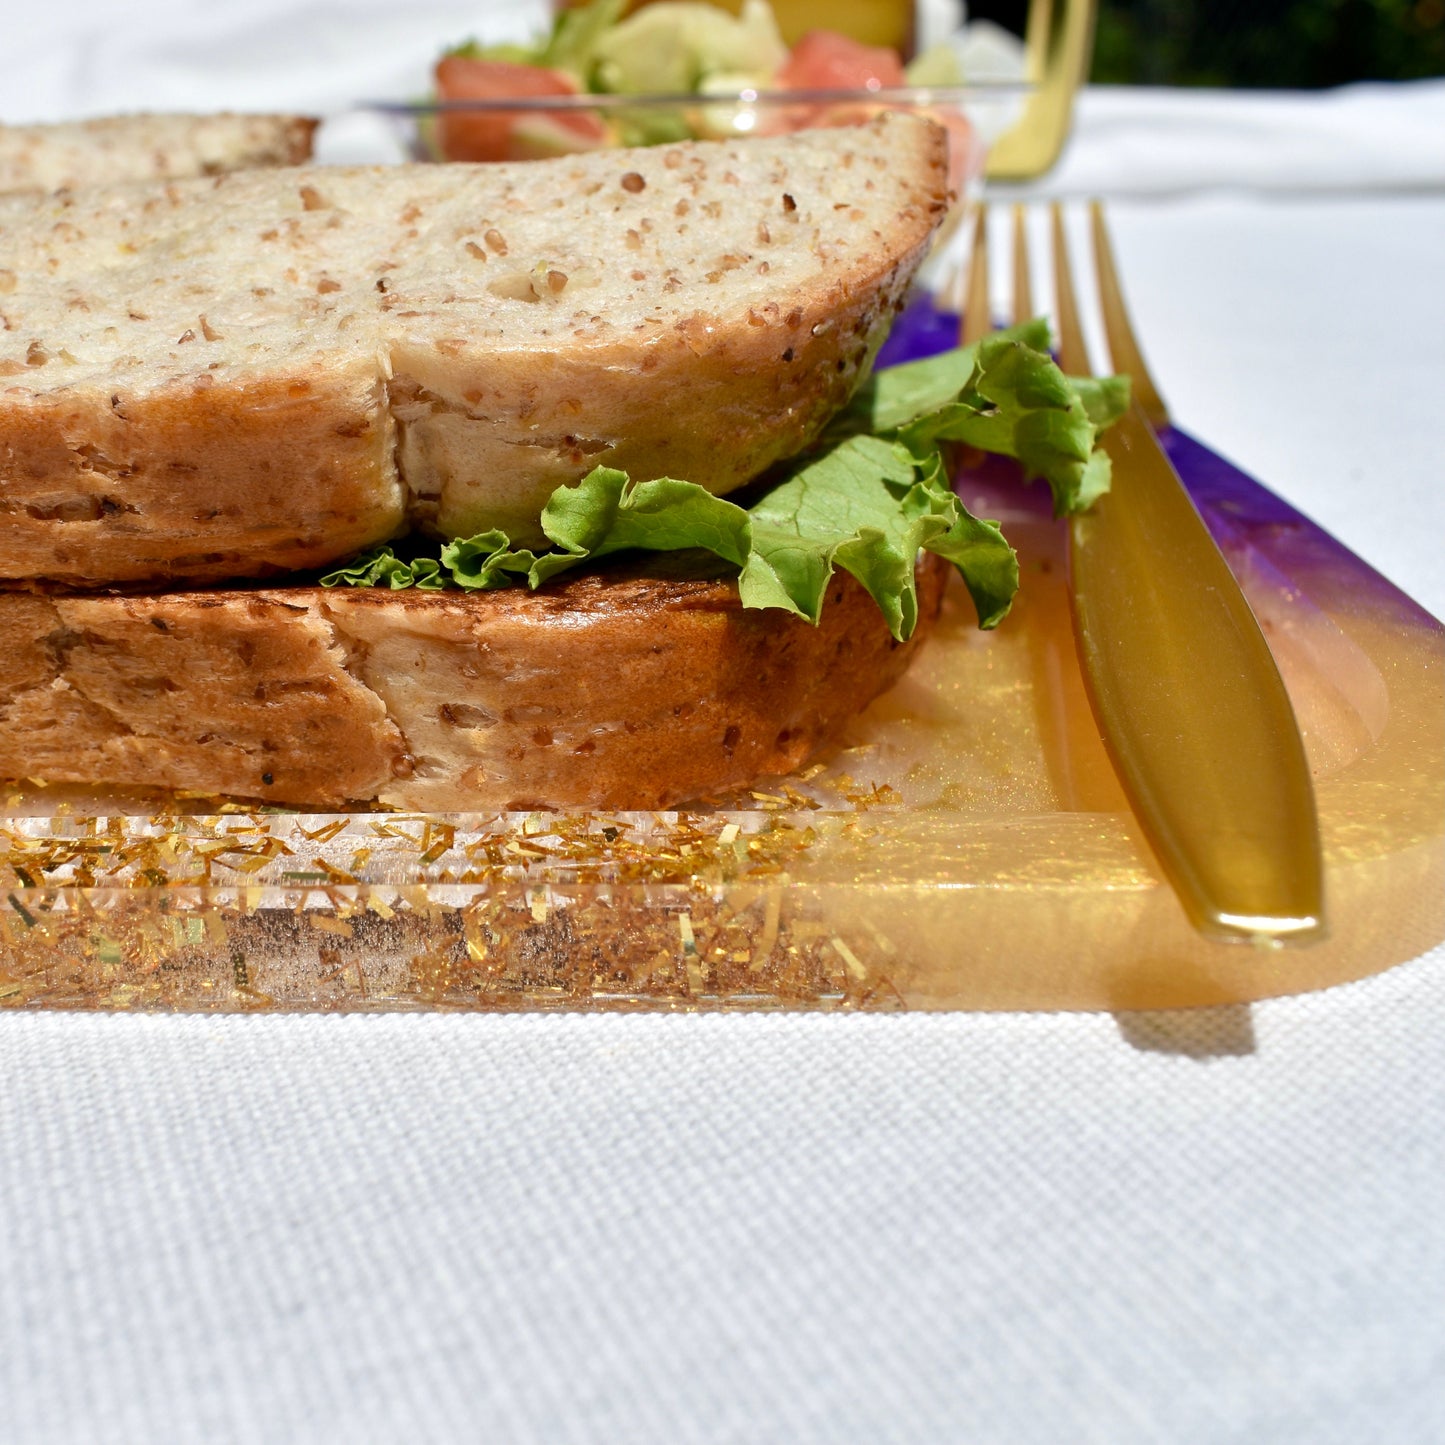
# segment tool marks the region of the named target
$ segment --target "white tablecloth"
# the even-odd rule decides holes
[[[219,1018],[0,1016],[0,1441],[425,1440],[752,1442],[1407,1442],[1445,1440],[1445,950],[1330,993],[1186,1019],[1092,1016]],[[1433,611],[1445,616],[1445,303],[1441,85],[1312,98],[1090,94],[1055,189],[1113,193],[1116,238],[1146,344],[1179,418],[1322,522]],[[0,58],[0,116],[11,119],[147,105],[334,105],[357,93],[408,93],[436,44],[477,27],[483,4],[287,6],[275,0],[127,12],[91,1],[11,18]],[[1164,134],[1187,137],[1165,167]]]

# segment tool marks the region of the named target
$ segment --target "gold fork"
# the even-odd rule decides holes
[[[1128,412],[1101,438],[1112,462],[1112,488],[1089,512],[1070,520],[1070,592],[1077,649],[1095,718],[1131,807],[1192,923],[1203,935],[1223,939],[1310,941],[1324,933],[1322,863],[1313,791],[1302,741],[1282,679],[1248,603],[1153,432],[1169,423],[1166,407],[1145,366],[1124,305],[1100,205],[1092,205],[1093,240],[1101,306],[1114,365],[1130,376],[1134,399]],[[1070,272],[1061,208],[1051,208],[1060,367],[1070,375],[1090,375]],[[970,342],[989,328],[986,214],[980,209],[969,278],[963,340]],[[1031,318],[1028,252],[1022,207],[1014,207],[1014,320]]]

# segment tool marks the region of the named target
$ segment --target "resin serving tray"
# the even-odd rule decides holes
[[[201,1010],[762,1008],[1147,1009],[1244,1001],[1344,982],[1422,953],[1445,935],[1445,634],[1437,622],[1298,513],[1177,431],[1166,441],[1261,620],[1291,692],[1314,773],[1325,848],[1329,938],[1298,949],[1207,943],[1192,932],[1136,830],[1095,731],[1078,672],[1063,583],[1063,529],[1048,516],[1045,494],[999,472],[970,474],[960,487],[973,510],[999,518],[1021,555],[1024,583],[1013,615],[997,633],[978,633],[963,588],[954,587],[939,630],[903,684],[871,709],[829,757],[801,775],[690,811],[663,814],[305,815],[173,800],[98,801],[55,789],[15,786],[0,807],[0,1007],[138,1008]]]

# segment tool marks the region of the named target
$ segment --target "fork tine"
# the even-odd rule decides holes
[[[979,340],[993,329],[990,311],[987,242],[987,204],[980,202],[977,210],[959,344],[966,346]]]
[[[1016,326],[1032,319],[1034,314],[1030,276],[1030,262],[1026,224],[1026,209],[1022,203],[1015,203],[1013,210],[1013,319]]]
[[[1051,205],[1055,307],[1059,336],[1059,364],[1066,374],[1083,377],[1091,376],[1087,349],[1082,332],[1072,279],[1061,205],[1054,201]]]
[[[1090,205],[1094,257],[1099,289],[1099,300],[1108,341],[1113,369],[1130,377],[1133,397],[1155,430],[1171,424],[1167,408],[1148,371],[1126,308],[1104,217],[1102,203],[1096,199]]]

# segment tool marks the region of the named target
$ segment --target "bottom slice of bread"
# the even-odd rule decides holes
[[[908,643],[894,643],[876,606],[854,578],[837,573],[817,627],[777,610],[743,610],[731,579],[691,575],[662,557],[644,567],[583,574],[532,594],[519,589],[477,594],[292,587],[101,597],[0,595],[0,776],[96,786],[195,791],[309,807],[367,806],[438,811],[579,807],[651,809],[721,792],[797,768],[900,676],[937,614],[949,567],[929,556],[919,570],[920,623]]]

